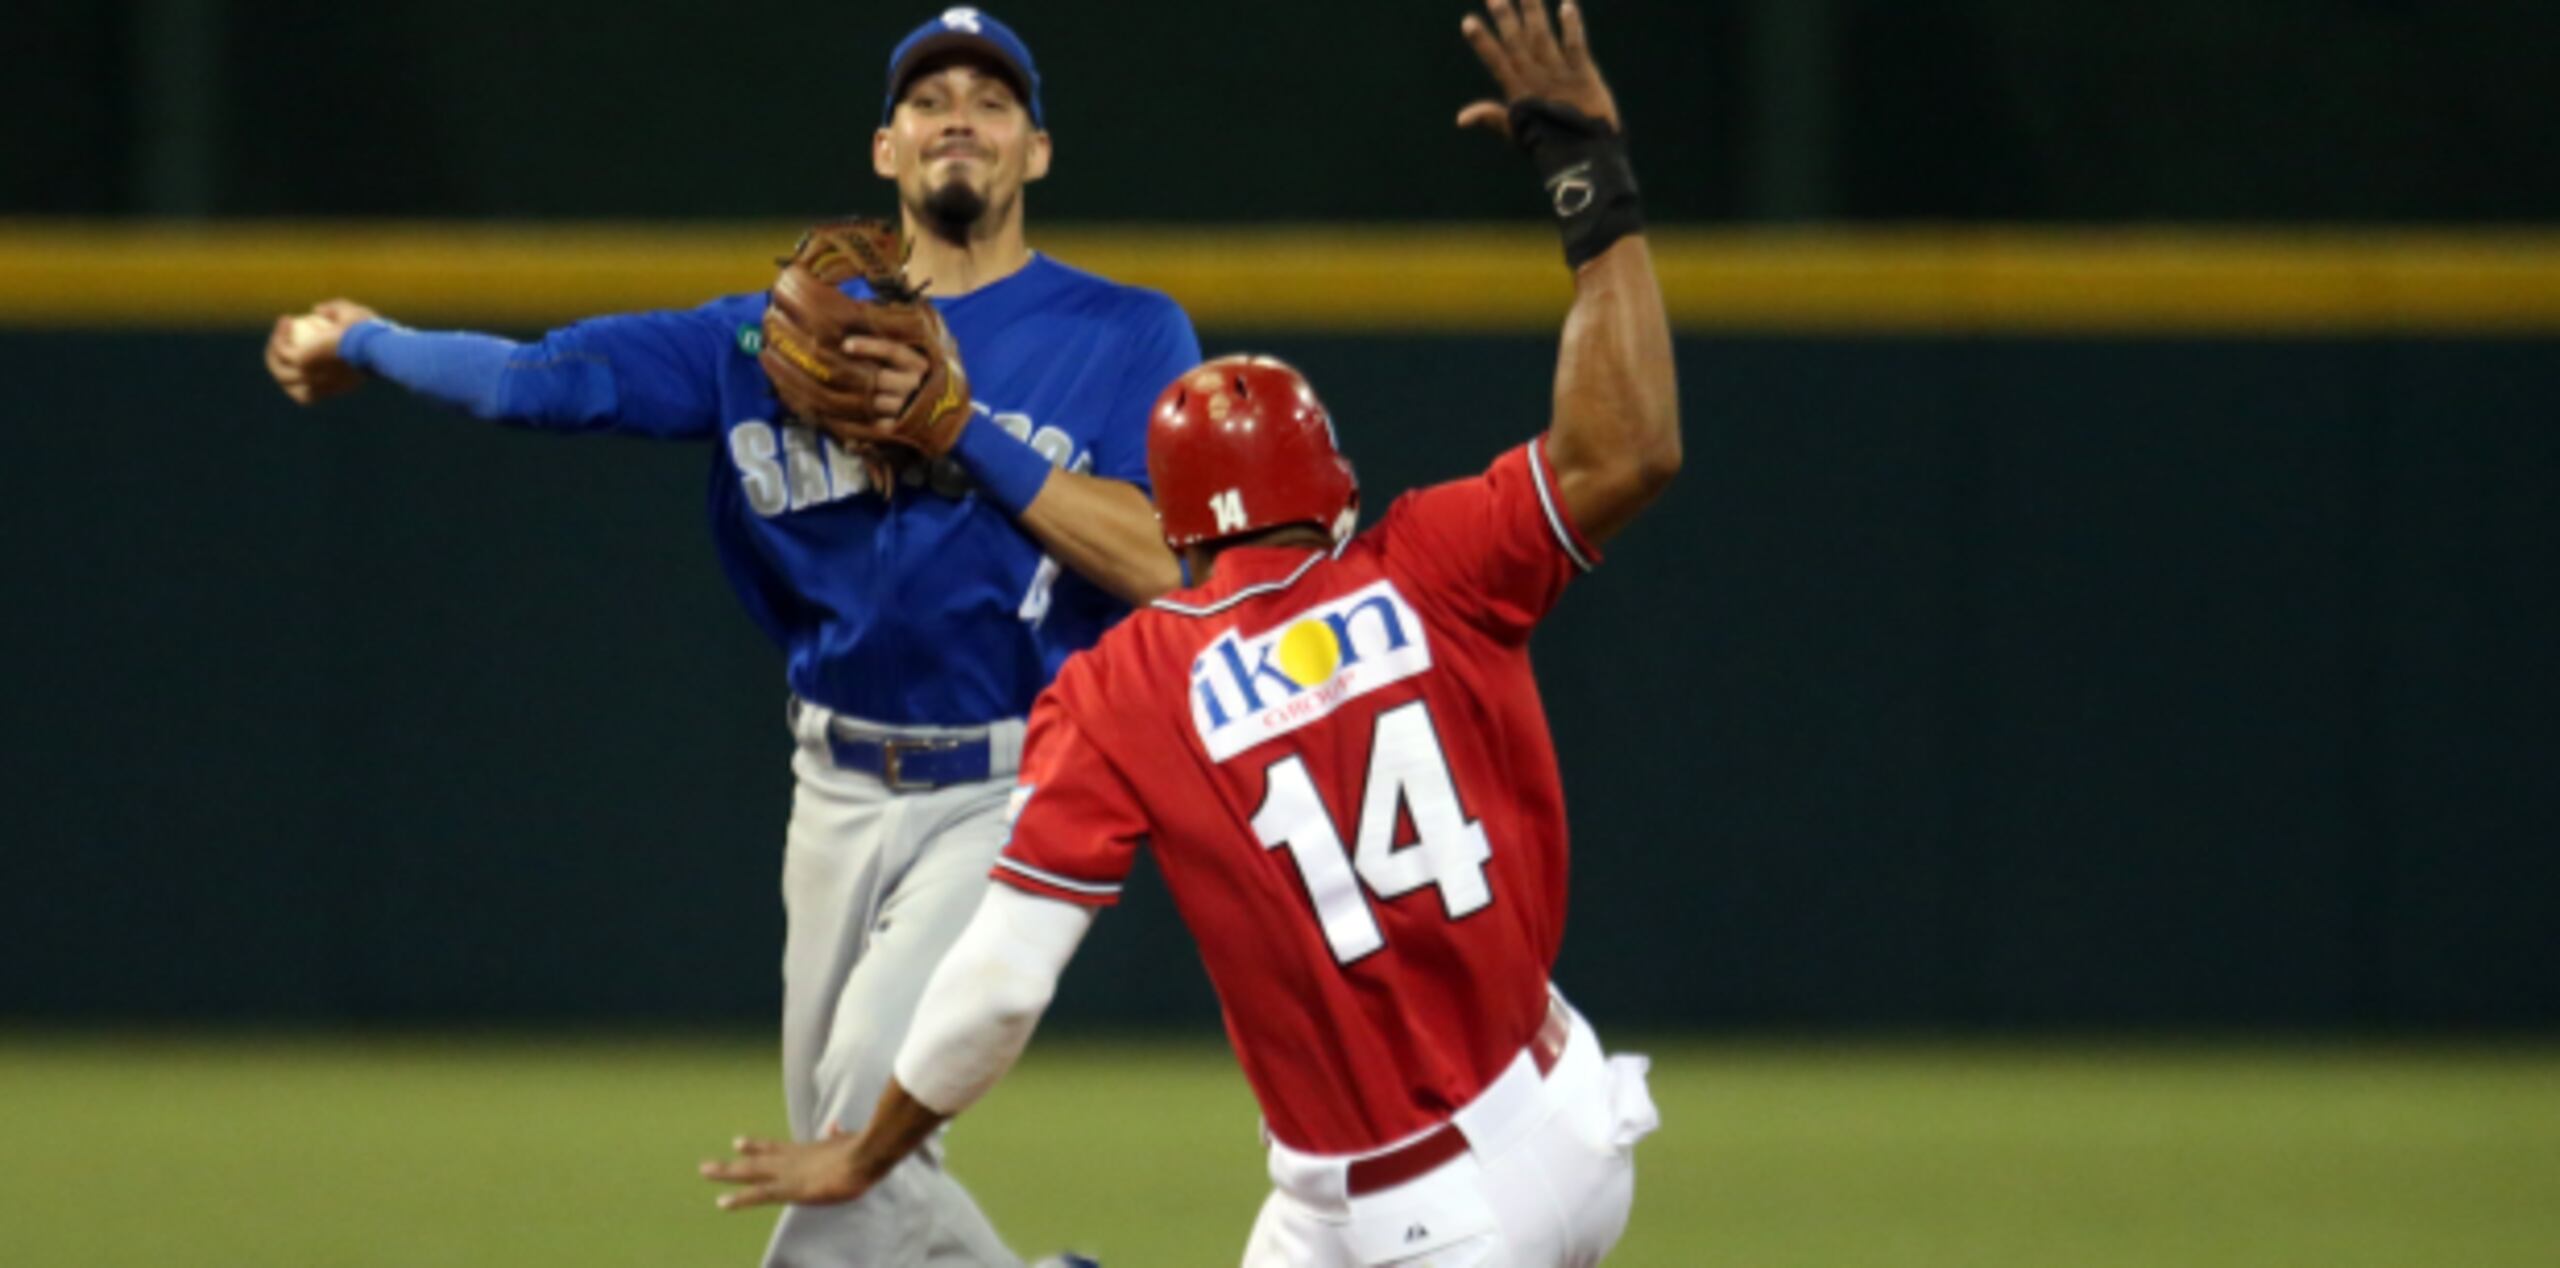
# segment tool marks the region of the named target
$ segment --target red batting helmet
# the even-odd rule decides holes
[[[1151,417],[1148,464],[1164,539],[1173,549],[1286,524],[1307,522],[1339,539],[1348,535],[1356,520],[1357,481],[1350,463],[1341,456],[1330,416],[1303,376],[1286,364],[1268,356],[1232,355],[1211,360],[1177,378],[1159,397]]]

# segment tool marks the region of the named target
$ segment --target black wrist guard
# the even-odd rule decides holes
[[[1510,105],[1509,121],[1513,138],[1530,155],[1547,190],[1562,236],[1568,266],[1576,268],[1605,251],[1621,237],[1643,230],[1641,201],[1622,135],[1609,125],[1560,102],[1530,98]]]

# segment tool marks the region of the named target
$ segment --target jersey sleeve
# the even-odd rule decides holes
[[[1542,436],[1502,454],[1483,475],[1425,488],[1399,499],[1375,530],[1393,564],[1426,583],[1426,592],[1443,597],[1471,619],[1508,638],[1521,639],[1553,608],[1570,579],[1597,565],[1601,555],[1574,523],[1559,494]]]
[[[558,432],[619,432],[668,438],[700,438],[715,434],[719,425],[718,359],[727,349],[723,301],[697,310],[644,313],[593,319],[554,331],[533,343],[521,343],[472,331],[415,331],[380,319],[360,323],[350,330],[340,349],[350,363],[403,387],[488,420]]]
[[[1133,790],[1073,715],[1061,691],[1053,688],[1035,705],[1026,738],[1023,768],[1014,796],[1010,834],[992,872],[992,878],[1035,895],[1096,907],[1115,904],[1147,830],[1147,819]]]
[[[557,429],[609,431],[665,438],[706,438],[717,434],[721,422],[719,368],[723,358],[737,354],[736,304],[725,299],[692,310],[668,310],[593,318],[553,332],[513,362],[505,402],[512,418]]]
[[[1202,360],[1197,337],[1185,312],[1169,298],[1147,291],[1147,304],[1136,309],[1130,357],[1096,447],[1093,474],[1151,489],[1146,462],[1146,443],[1153,404],[1163,388]]]

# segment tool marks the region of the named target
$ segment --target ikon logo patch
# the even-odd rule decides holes
[[[1348,701],[1429,670],[1432,661],[1421,618],[1388,581],[1379,581],[1357,592],[1299,612],[1269,630],[1248,637],[1229,630],[1197,654],[1190,671],[1190,703],[1195,726],[1213,760],[1224,761],[1252,747],[1326,717]]]

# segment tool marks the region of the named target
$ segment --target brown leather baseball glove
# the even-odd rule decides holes
[[[874,218],[821,223],[807,231],[782,266],[763,319],[760,362],[784,408],[793,416],[814,425],[863,458],[885,494],[896,472],[919,456],[938,457],[948,453],[969,416],[970,396],[956,345],[936,310],[902,275],[908,248],[896,226]],[[864,336],[907,345],[920,353],[929,365],[920,384],[898,401],[884,396],[880,385],[885,363],[843,351],[847,337]],[[857,300],[840,291],[839,284],[857,276],[867,280],[873,299]]]

